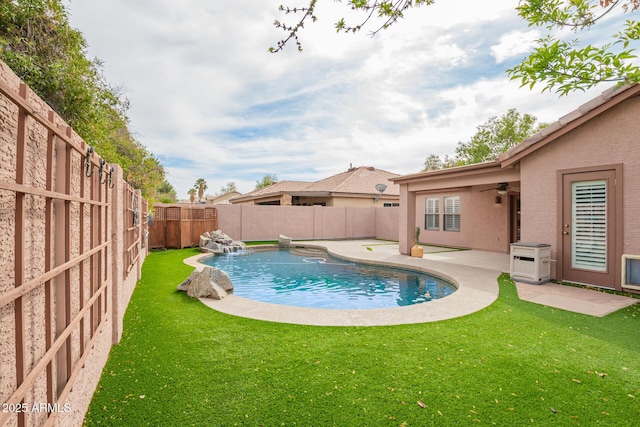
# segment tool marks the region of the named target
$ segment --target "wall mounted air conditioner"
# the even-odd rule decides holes
[[[510,249],[510,275],[512,280],[535,284],[541,284],[551,279],[551,272],[550,245],[537,243],[519,243],[512,243]]]
[[[633,255],[623,254],[622,257],[622,264],[621,262],[622,272],[621,276],[622,282],[622,287],[629,289],[640,290],[640,255]]]

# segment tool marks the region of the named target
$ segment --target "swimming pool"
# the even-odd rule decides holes
[[[254,250],[250,249],[245,252],[211,256],[200,261],[204,264],[218,268],[228,273],[234,285],[234,295],[258,301],[290,306],[338,309],[360,309],[387,308],[417,304],[445,297],[455,292],[456,287],[445,280],[427,274],[414,271],[355,263],[332,257],[323,251],[309,248],[291,248],[293,249]]]

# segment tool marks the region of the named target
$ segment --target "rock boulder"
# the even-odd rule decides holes
[[[213,267],[206,267],[200,271],[195,271],[184,281],[176,288],[181,291],[186,291],[190,297],[199,298],[205,298],[222,299],[233,292],[233,285],[228,275],[223,271]]]

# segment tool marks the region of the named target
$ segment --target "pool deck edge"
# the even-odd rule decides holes
[[[324,249],[335,256],[359,262],[381,264],[386,266],[419,270],[445,278],[455,284],[458,288],[456,292],[444,298],[410,306],[379,309],[322,309],[295,307],[259,302],[232,295],[220,300],[201,298],[202,303],[215,310],[232,315],[266,321],[317,326],[377,326],[424,323],[450,319],[467,315],[486,308],[497,299],[499,291],[497,279],[504,269],[504,254],[495,254],[491,252],[477,251],[447,252],[445,256],[439,252],[426,253],[422,259],[403,255],[398,252],[398,245],[393,243],[383,244],[374,240],[350,240],[348,241],[316,241],[296,242],[291,246],[316,247]],[[185,259],[185,263],[199,269],[205,267],[197,260],[211,254],[201,254]]]

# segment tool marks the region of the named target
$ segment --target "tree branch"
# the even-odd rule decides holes
[[[351,9],[355,11],[360,11],[366,14],[360,23],[356,25],[348,25],[342,17],[334,26],[337,32],[355,33],[363,29],[376,15],[383,20],[379,27],[369,33],[374,37],[378,32],[391,26],[404,16],[404,12],[408,9],[415,7],[432,4],[435,0],[348,0]],[[302,52],[302,46],[298,38],[298,33],[304,26],[304,21],[310,18],[314,22],[318,20],[314,14],[317,0],[309,0],[309,6],[301,8],[280,6],[280,10],[286,14],[303,12],[304,13],[298,22],[294,25],[288,25],[276,20],[274,23],[275,26],[287,32],[287,37],[279,41],[276,47],[270,47],[268,51],[275,53],[283,50],[287,43],[291,40],[295,40],[298,50]]]

